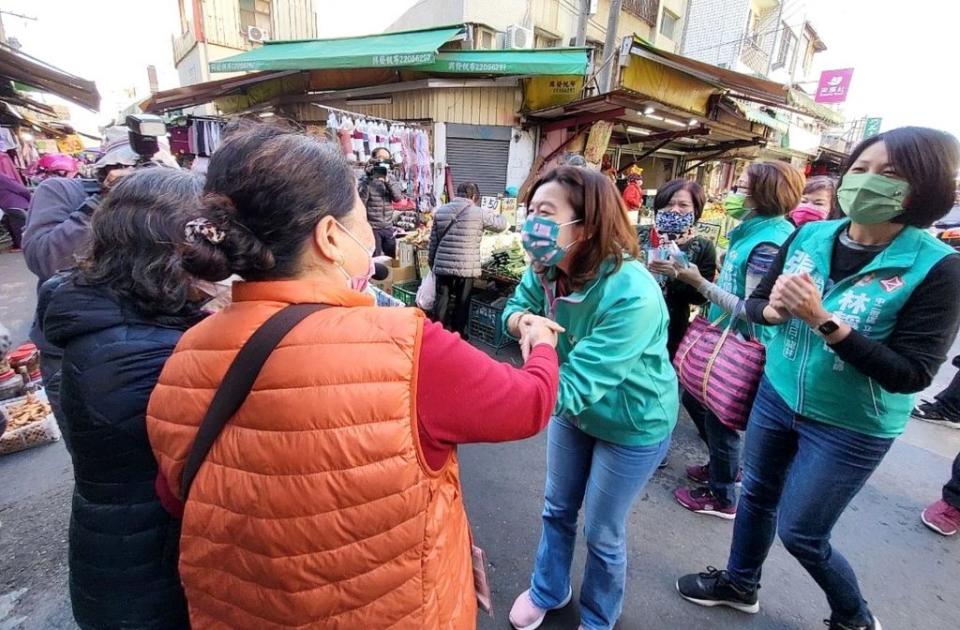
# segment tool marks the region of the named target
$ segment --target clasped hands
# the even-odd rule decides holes
[[[530,353],[535,346],[542,343],[548,344],[556,349],[559,334],[565,332],[565,328],[553,321],[544,317],[525,312],[513,315],[509,323],[510,332],[520,339],[521,354],[525,362],[528,358]]]
[[[796,317],[815,328],[831,318],[831,314],[824,309],[819,288],[808,273],[799,274],[784,274],[779,276],[771,292],[768,305],[764,310],[764,317],[770,324],[781,324],[792,317]]]

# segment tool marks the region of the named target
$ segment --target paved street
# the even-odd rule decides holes
[[[951,461],[960,447],[960,432],[913,422],[836,528],[835,542],[858,570],[864,592],[886,630],[955,630],[960,616],[960,539],[944,539],[925,529],[918,518],[921,508],[938,497]],[[815,584],[778,543],[766,566],[759,615],[750,616],[725,610],[705,610],[679,600],[673,585],[678,574],[702,569],[707,565],[724,566],[732,523],[695,515],[680,508],[671,497],[686,464],[706,459],[689,419],[683,417],[678,427],[667,470],[658,472],[637,504],[630,520],[630,556],[628,590],[620,629],[738,628],[796,630],[822,627],[820,620],[828,615],[826,602]],[[70,463],[61,442],[0,459],[0,630],[73,628],[66,588],[66,545],[71,479]],[[544,438],[540,437],[523,443],[462,448],[464,490],[477,542],[488,551],[497,617],[481,620],[480,628],[507,628],[506,616],[514,596],[525,588],[538,538],[544,474]],[[1,254],[0,259],[0,318],[18,338],[25,338],[32,315],[34,283],[19,254]],[[578,621],[575,605],[549,619],[543,628],[576,628]],[[948,382],[955,370],[948,363],[937,379],[934,391]],[[582,545],[575,562],[575,588],[579,583],[583,555]]]

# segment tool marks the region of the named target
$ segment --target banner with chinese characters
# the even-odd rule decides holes
[[[522,109],[526,111],[533,111],[563,105],[579,98],[584,86],[584,77],[580,75],[555,75],[551,76],[532,77],[524,80],[524,97]]]

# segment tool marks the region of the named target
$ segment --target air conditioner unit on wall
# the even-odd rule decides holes
[[[505,40],[505,48],[510,49],[530,49],[534,47],[534,33],[533,29],[517,25],[507,26]]]
[[[266,41],[269,39],[269,35],[267,31],[256,26],[247,26],[245,36],[252,43],[261,43]]]

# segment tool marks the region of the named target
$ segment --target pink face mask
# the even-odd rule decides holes
[[[338,221],[337,224],[356,244],[365,250],[368,256],[369,262],[368,270],[366,274],[362,276],[355,276],[351,277],[344,268],[343,266],[338,267],[346,278],[351,289],[362,293],[366,291],[369,285],[370,280],[376,271],[373,256],[375,251],[375,247],[368,248]]]
[[[789,217],[794,224],[798,227],[806,223],[810,222],[823,220],[827,218],[828,213],[825,209],[819,208],[810,204],[802,203],[789,213]]]

